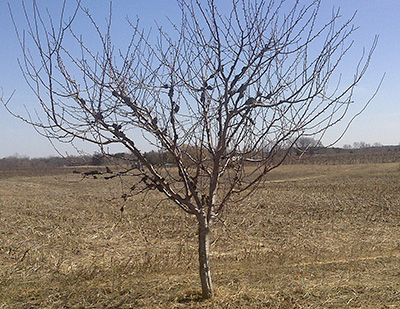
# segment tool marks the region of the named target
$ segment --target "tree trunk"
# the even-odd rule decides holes
[[[207,300],[213,296],[213,289],[212,285],[210,268],[209,259],[209,244],[210,230],[208,225],[204,217],[202,220],[199,220],[199,268],[202,287],[202,297]]]

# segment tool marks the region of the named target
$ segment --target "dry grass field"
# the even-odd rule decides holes
[[[269,181],[243,202],[229,205],[222,219],[214,225],[211,262],[216,295],[213,300],[199,301],[200,286],[197,269],[196,222],[167,201],[159,205],[160,196],[155,192],[143,197],[127,200],[122,216],[120,210],[123,202],[119,197],[126,185],[117,180],[83,179],[67,170],[58,170],[35,173],[27,171],[0,173],[0,308],[267,308],[400,308],[400,174],[399,163],[380,164],[328,165],[297,165],[283,166],[269,174]]]

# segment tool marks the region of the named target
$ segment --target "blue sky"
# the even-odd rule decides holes
[[[323,0],[323,5],[321,11],[321,19],[329,19],[333,7],[340,7],[343,16],[349,18],[354,11],[358,11],[354,23],[359,28],[353,37],[355,43],[347,61],[349,65],[349,71],[343,70],[343,76],[350,76],[354,73],[351,69],[357,59],[361,55],[363,47],[367,48],[372,44],[375,34],[379,34],[379,42],[369,69],[363,81],[357,86],[353,114],[363,105],[374,92],[382,77],[386,73],[385,80],[378,94],[366,110],[352,124],[346,134],[337,145],[351,144],[358,141],[364,141],[371,144],[377,142],[386,145],[398,145],[400,141],[400,8],[400,0]],[[10,103],[16,112],[24,113],[23,105],[29,105],[35,99],[26,85],[17,64],[17,58],[21,56],[19,47],[9,14],[6,0],[0,0],[0,86],[4,92],[4,96],[8,96],[15,90],[15,95]],[[49,142],[38,134],[33,128],[10,115],[0,105],[0,158],[16,154],[32,157],[48,156],[57,154]],[[168,24],[166,16],[179,21],[179,12],[175,0],[130,0],[116,0],[113,4],[113,29],[127,29],[124,16],[129,15],[133,20],[139,15],[142,28],[154,27],[154,22],[161,24]],[[83,3],[88,7],[95,17],[104,20],[107,16],[109,1],[98,0],[94,1],[84,0]],[[322,143],[328,144],[334,141],[344,127],[345,122],[326,134]],[[49,6],[50,10],[58,10],[63,1],[45,0],[39,0],[40,5]],[[18,24],[22,24],[23,18],[18,0],[11,1]],[[74,150],[66,144],[59,147],[61,153],[77,154]],[[94,152],[96,148],[85,145],[79,145],[88,152]],[[124,32],[118,32],[117,42],[125,39]],[[230,1],[224,0],[216,0],[216,4],[226,5]],[[26,1],[28,7],[30,1]]]

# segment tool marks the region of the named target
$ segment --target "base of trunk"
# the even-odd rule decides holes
[[[199,226],[199,268],[202,287],[202,295],[203,299],[210,299],[213,295],[213,288],[212,284],[210,268],[209,259],[209,242],[210,232],[208,226],[200,223]]]

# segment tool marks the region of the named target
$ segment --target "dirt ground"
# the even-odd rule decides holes
[[[62,170],[39,174],[34,172],[0,173],[0,308],[187,308],[400,308],[400,163],[381,164],[327,165],[298,165],[282,166],[270,174],[267,182],[245,200],[229,204],[213,229],[211,265],[216,296],[210,301],[199,300],[200,285],[197,267],[196,221],[166,200],[155,192],[123,201],[120,197],[129,184],[129,180],[83,179],[70,171]]]

